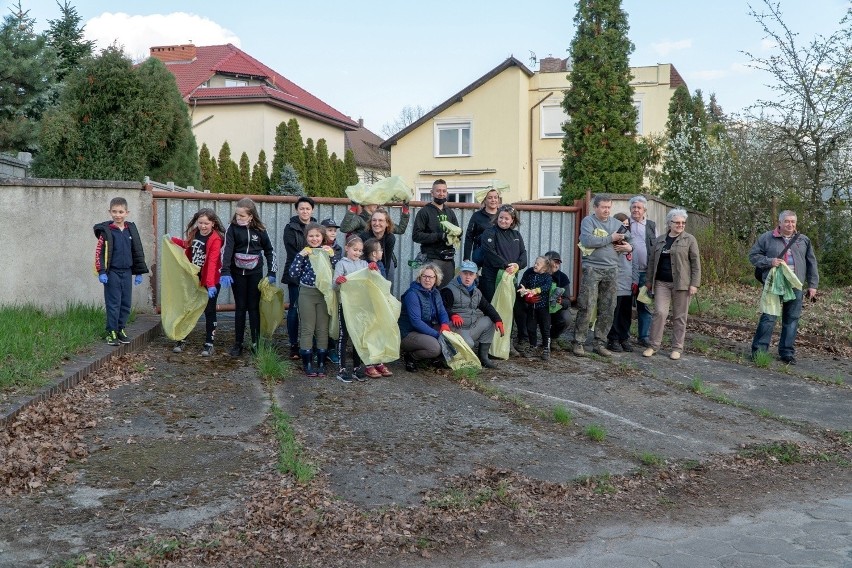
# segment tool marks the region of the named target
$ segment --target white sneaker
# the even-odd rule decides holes
[[[645,357],[650,357],[654,355],[655,354],[655,350],[651,347],[650,347],[643,351],[642,355]]]
[[[681,354],[680,351],[672,351],[670,355],[670,359],[674,360],[678,360],[681,358]]]

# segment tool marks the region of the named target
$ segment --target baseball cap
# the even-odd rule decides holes
[[[476,273],[478,272],[478,268],[476,264],[470,260],[466,260],[461,263],[460,271],[464,271]]]
[[[561,263],[562,261],[560,254],[556,251],[549,251],[543,255],[553,261],[556,261]]]
[[[328,228],[332,227],[334,228],[338,228],[341,226],[332,218],[328,218],[326,219],[321,221],[321,225]]]

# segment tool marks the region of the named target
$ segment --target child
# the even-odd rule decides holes
[[[383,277],[387,278],[385,264],[382,262],[383,252],[381,240],[375,238],[371,238],[364,241],[364,258],[370,263],[375,263]]]
[[[256,352],[260,331],[260,293],[258,285],[263,276],[261,254],[266,258],[269,282],[274,285],[276,279],[277,261],[272,243],[264,225],[260,219],[255,203],[250,198],[243,198],[237,202],[234,214],[226,231],[222,254],[220,283],[223,288],[233,287],[233,294],[235,306],[235,342],[228,354],[233,357],[242,355],[246,316],[248,311],[251,341],[251,352]]]
[[[317,349],[317,368],[312,367],[313,347],[315,339],[318,346],[327,345],[329,329],[329,317],[327,304],[323,292],[317,288],[316,276],[308,257],[317,249],[321,249],[326,254],[319,256],[321,262],[331,262],[333,267],[336,262],[333,257],[334,252],[331,247],[323,244],[326,238],[325,227],[316,223],[310,223],[304,228],[307,245],[295,258],[290,267],[289,275],[291,279],[299,282],[298,310],[300,319],[299,339],[300,353],[305,373],[309,377],[326,377],[326,368],[327,348]]]
[[[361,258],[363,254],[363,241],[356,235],[351,235],[346,242],[344,249],[346,255],[335,265],[334,278],[334,289],[339,289],[341,285],[347,282],[346,275],[367,267],[369,263]],[[353,348],[353,371],[351,375],[347,372],[345,363],[347,346],[349,335],[345,324],[342,305],[339,305],[339,331],[337,345],[337,349],[339,356],[339,370],[336,378],[343,383],[351,383],[353,378],[362,381],[367,379],[366,373],[357,373],[361,363],[357,350]]]
[[[335,263],[343,258],[343,250],[336,240],[339,226],[333,218],[326,218],[320,224],[326,229],[326,236],[324,245],[330,246],[334,250],[333,263]],[[339,338],[330,338],[328,340],[328,360],[335,364],[339,364],[339,357],[338,352],[335,346]]]
[[[127,200],[118,196],[110,201],[109,211],[112,221],[103,222],[94,226],[94,233],[98,240],[95,253],[95,268],[98,274],[98,280],[104,287],[106,319],[106,340],[108,345],[114,346],[131,343],[125,329],[131,308],[132,292],[132,285],[138,286],[143,280],[142,275],[149,272],[145,260],[142,242],[135,224],[126,220],[129,213]]]
[[[523,299],[526,312],[526,324],[529,341],[529,348],[523,355],[528,358],[533,358],[533,349],[536,344],[536,325],[541,332],[543,349],[541,357],[545,361],[549,360],[550,352],[550,315],[549,311],[550,299],[550,292],[552,284],[552,265],[551,260],[543,256],[539,256],[535,260],[533,267],[526,270],[522,277],[518,291]]]
[[[171,241],[187,250],[186,255],[191,262],[201,268],[199,275],[200,285],[207,290],[208,302],[204,312],[205,318],[205,340],[201,356],[208,357],[213,354],[215,333],[217,325],[217,314],[216,310],[219,288],[218,283],[222,266],[221,259],[221,249],[225,230],[217,214],[211,208],[202,208],[192,217],[187,226],[185,241],[174,236]],[[185,338],[178,341],[172,350],[176,353],[181,353],[185,347]]]

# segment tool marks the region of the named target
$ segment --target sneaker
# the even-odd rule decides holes
[[[579,343],[575,343],[572,352],[575,356],[582,357],[586,356],[585,350],[583,344]]]
[[[186,343],[185,340],[181,340],[177,342],[176,343],[172,350],[173,352],[174,353],[182,353],[184,349]]]
[[[366,376],[370,378],[378,378],[382,377],[382,373],[377,370],[376,366],[369,365],[366,366],[364,371]]]
[[[516,349],[515,345],[510,344],[510,357],[514,357],[516,358],[521,357],[521,353]]]
[[[343,383],[347,384],[352,382],[353,380],[352,376],[348,372],[345,368],[340,368],[336,376],[337,380]]]
[[[606,346],[606,349],[612,352],[623,352],[624,350],[621,345],[620,343],[614,342],[608,342]]]
[[[339,364],[340,360],[338,352],[336,349],[332,349],[334,350],[328,350],[327,357],[328,360],[336,365]]]
[[[788,357],[780,357],[780,360],[784,363],[788,365],[796,365],[797,361],[795,357],[794,356],[790,356]]]
[[[670,353],[670,359],[673,360],[679,360],[681,357],[681,352],[675,350]]]
[[[131,342],[130,338],[129,337],[126,333],[124,329],[122,329],[117,332],[117,336],[120,343],[125,344],[130,344]]]
[[[642,355],[645,357],[651,357],[655,354],[655,350],[651,347],[649,347],[643,351]]]
[[[646,347],[651,347],[651,345],[647,338],[639,338],[637,342],[639,346]]]
[[[202,350],[201,355],[203,357],[208,357],[212,356],[214,352],[214,348],[213,344],[209,343],[205,343]]]
[[[527,346],[526,348],[521,351],[523,357],[529,359],[535,358],[536,354],[535,350],[536,348],[532,346]]]
[[[612,352],[607,347],[602,344],[597,344],[594,349],[594,353],[595,353],[603,357],[612,357]]]
[[[106,341],[107,345],[114,346],[119,346],[120,344],[117,334],[118,333],[114,331],[109,331],[111,332],[107,332]]]
[[[387,377],[393,376],[393,373],[382,363],[375,365],[375,368],[382,376]]]
[[[360,382],[365,382],[369,380],[365,372],[364,366],[360,366],[353,370],[353,376],[356,380]]]
[[[548,361],[550,357],[550,349],[548,348],[544,348],[541,355],[541,359],[544,361]]]
[[[234,345],[229,351],[229,355],[232,357],[238,357],[242,355],[243,348],[242,345]]]
[[[620,343],[621,347],[624,352],[632,352],[634,351],[632,346],[629,340],[625,340]]]

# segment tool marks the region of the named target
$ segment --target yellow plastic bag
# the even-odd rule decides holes
[[[264,277],[258,284],[258,289],[261,295],[259,308],[260,312],[260,331],[263,336],[271,338],[276,330],[283,320],[284,314],[284,296],[283,289],[269,283],[268,277]]]
[[[446,220],[440,222],[440,225],[447,235],[447,243],[454,248],[458,248],[461,242],[462,229]]]
[[[206,289],[200,286],[198,275],[201,269],[189,261],[183,248],[173,243],[169,235],[164,235],[162,249],[161,314],[161,324],[166,335],[169,339],[177,341],[185,339],[193,329],[206,308],[208,297]]]
[[[390,176],[370,185],[360,182],[345,189],[346,195],[353,201],[360,204],[372,204],[381,205],[393,202],[411,201],[413,198],[413,191],[405,184],[400,176]]]
[[[340,286],[340,299],[348,333],[356,351],[365,364],[385,363],[399,359],[399,353],[401,338],[398,323],[402,305],[390,292],[391,283],[378,272],[365,268],[346,275],[347,281]]]
[[[505,332],[502,337],[500,334],[495,333],[489,354],[497,358],[504,359],[508,359],[511,345],[511,334],[513,322],[513,309],[515,298],[515,292],[514,279],[512,275],[506,274],[504,270],[499,270],[497,277],[497,283],[495,293],[492,299],[492,304],[497,311],[503,321]]]
[[[316,287],[323,295],[326,302],[329,315],[329,337],[334,338],[338,337],[339,330],[338,297],[332,286],[333,272],[330,260],[329,254],[321,248],[312,249],[309,257],[309,261],[316,276]]]
[[[470,368],[481,369],[481,363],[477,357],[461,335],[451,331],[443,331],[442,336],[452,348],[455,353],[453,357],[447,357],[445,352],[445,358],[449,367],[454,370],[465,368]]]

